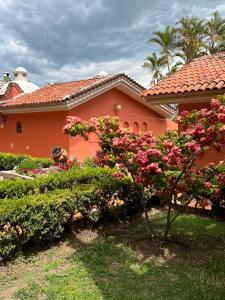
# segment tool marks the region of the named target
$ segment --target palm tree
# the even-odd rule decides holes
[[[168,70],[168,74],[170,74],[170,59],[172,58],[172,54],[176,44],[176,29],[170,26],[167,26],[164,31],[156,31],[152,33],[155,35],[155,36],[149,40],[150,43],[154,43],[160,46],[161,48],[161,53],[165,58],[166,63]]]
[[[160,81],[163,77],[162,68],[165,67],[166,63],[166,60],[164,56],[159,56],[159,58],[155,52],[153,52],[151,56],[146,57],[146,61],[144,63],[143,67],[149,69],[152,73],[152,77],[151,84],[154,85]]]
[[[209,54],[214,54],[218,52],[225,51],[225,18],[221,17],[220,13],[218,11],[214,11],[212,14],[212,18],[208,21],[206,23],[206,35],[207,45],[207,49],[209,52]]]
[[[206,49],[205,40],[204,42],[205,34],[205,21],[200,19],[196,17],[184,17],[176,24],[178,24],[177,33],[178,33],[177,44],[178,53],[176,53],[176,56],[180,57],[184,62],[184,63],[188,63],[193,59],[202,55],[206,54],[205,47]]]
[[[178,61],[171,66],[171,70],[170,74],[172,74],[176,72],[178,70],[183,66],[183,62],[182,61]]]

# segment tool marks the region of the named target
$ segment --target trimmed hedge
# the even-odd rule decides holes
[[[21,198],[5,199],[0,202],[0,260],[4,261],[10,259],[16,254],[24,250],[27,245],[34,246],[55,240],[61,236],[64,230],[66,225],[72,224],[75,220],[75,213],[79,211],[86,217],[93,221],[97,221],[104,216],[109,215],[113,211],[109,209],[108,203],[112,196],[118,197],[124,201],[124,205],[118,209],[124,213],[128,210],[139,208],[139,192],[135,185],[127,178],[120,181],[109,177],[103,180],[90,184],[77,186],[72,189],[56,190],[50,193],[34,195],[29,195]]]
[[[0,171],[12,170],[13,169],[26,159],[41,165],[43,168],[48,167],[53,164],[53,161],[51,159],[47,158],[40,158],[32,157],[28,155],[18,155],[11,153],[0,153]]]
[[[4,200],[0,203],[0,259],[3,260],[10,258],[14,253],[22,251],[24,245],[25,245],[29,242],[35,244],[45,241],[50,241],[60,236],[64,229],[64,225],[69,219],[72,213],[76,208],[75,191],[64,190],[62,191],[56,191],[53,193],[24,197],[19,199],[13,199],[12,201]],[[77,191],[77,198],[79,194]]]
[[[66,172],[59,172],[45,176],[41,176],[33,180],[29,180],[19,179],[13,180],[7,179],[0,182],[0,199],[8,198],[21,197],[30,194],[35,194],[44,193],[48,191],[53,191],[56,189],[64,189],[73,187],[74,185],[91,183],[92,182],[98,180],[100,181],[107,177],[111,178],[112,170],[108,168],[83,168],[85,169],[75,167],[70,170]]]

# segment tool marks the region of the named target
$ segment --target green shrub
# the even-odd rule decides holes
[[[38,164],[39,164],[44,167],[48,167],[53,164],[53,161],[51,159],[45,158],[38,158],[32,157],[28,155],[18,155],[10,153],[0,153],[0,171],[11,170],[13,169],[26,159],[27,160],[34,162],[35,162]]]
[[[32,170],[37,169],[39,169],[43,168],[43,165],[37,161],[35,160],[28,159],[24,159],[23,161],[19,163],[19,164],[16,168],[16,172],[20,174],[26,174]]]
[[[15,181],[9,179],[0,181],[0,199],[8,198],[21,197],[30,194],[44,193],[48,191],[53,191],[56,189],[64,189],[73,187],[75,185],[82,184],[86,184],[90,183],[94,181],[102,181],[103,179],[108,177],[111,178],[112,170],[108,168],[73,168],[66,172],[60,172],[52,174],[45,176],[41,176],[33,180],[16,179]]]
[[[19,199],[7,200],[3,200],[0,204],[0,258],[3,260],[10,257],[11,254],[22,250],[23,246],[29,242],[38,243],[45,241],[49,241],[60,236],[64,229],[63,225],[67,222],[70,217],[70,215],[75,208],[75,201],[72,201],[72,192],[68,190],[56,191],[53,193],[31,196],[24,197]]]
[[[14,169],[14,167],[18,165],[21,161],[27,158],[27,156],[25,155],[17,155],[9,153],[0,153],[0,170],[6,171],[4,170],[10,170]]]
[[[82,166],[85,167],[93,167],[91,168],[96,167],[95,159],[91,157],[88,157],[83,161]]]
[[[116,212],[118,217],[120,216],[119,211],[127,212],[128,207],[132,206],[136,207],[138,196],[138,192],[133,183],[127,178],[122,180],[118,180],[111,177],[111,180],[106,178],[94,183],[85,185],[79,185],[71,189],[57,190],[53,192],[44,194],[30,195],[21,198],[5,199],[0,202],[0,260],[10,259],[15,254],[24,250],[25,246],[30,245],[38,245],[59,238],[62,234],[66,225],[74,223],[74,217],[76,212],[81,212],[83,216],[88,218],[92,221],[97,221],[101,218]],[[116,209],[109,209],[109,201],[114,196],[116,198],[118,197],[124,201],[124,205]]]

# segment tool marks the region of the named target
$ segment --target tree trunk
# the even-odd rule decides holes
[[[167,53],[166,57],[166,61],[168,70],[168,74],[172,73],[171,72],[169,62],[169,56]]]
[[[195,157],[192,153],[192,155],[190,158],[189,164],[188,162],[186,166],[185,165],[182,171],[175,182],[167,199],[169,203],[168,211],[167,214],[167,218],[165,226],[165,228],[163,236],[163,241],[161,247],[164,247],[169,231],[170,225],[173,223],[171,222],[170,221],[171,212],[172,206],[172,200],[178,184],[190,165],[192,164],[195,158]]]
[[[142,187],[140,198],[141,204],[144,212],[145,218],[147,222],[149,233],[150,234],[152,239],[155,239],[155,233],[153,228],[152,223],[148,214],[148,210],[144,199],[144,190]]]

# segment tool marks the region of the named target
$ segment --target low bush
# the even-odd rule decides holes
[[[195,183],[191,191],[191,196],[201,203],[201,202],[205,201],[206,205],[208,204],[208,200],[212,201],[213,206],[225,208],[225,162],[221,161],[220,163],[216,164],[212,163],[208,166],[205,167],[198,171],[198,175],[195,179]]]
[[[25,246],[29,245],[36,246],[56,239],[60,237],[65,229],[65,225],[70,225],[76,220],[76,216],[78,212],[92,221],[98,221],[100,218],[105,217],[114,211],[119,217],[118,210],[125,212],[129,209],[136,208],[137,206],[139,194],[133,183],[127,178],[120,180],[111,178],[111,180],[107,179],[91,184],[77,186],[72,189],[56,190],[50,193],[34,195],[29,195],[21,198],[5,199],[0,202],[0,260],[6,260],[12,258],[15,254],[24,250]],[[112,202],[118,198],[121,204],[114,206]]]
[[[30,162],[34,162],[38,165],[40,165],[43,167],[48,167],[53,164],[53,161],[51,159],[47,158],[38,158],[32,157],[28,155],[18,155],[10,153],[0,153],[0,171],[12,170],[13,169],[20,164],[25,160],[32,161]]]
[[[35,160],[28,159],[24,159],[24,160],[20,162],[18,166],[16,168],[16,172],[20,174],[27,174],[33,170],[36,169],[40,169],[44,167],[43,164],[42,164]]]
[[[88,157],[83,161],[82,166],[85,167],[96,167],[95,159],[92,157]]]
[[[53,191],[56,189],[64,189],[73,187],[74,185],[90,183],[94,181],[100,181],[107,177],[112,178],[112,170],[108,168],[73,168],[66,172],[61,172],[50,174],[46,176],[41,176],[33,180],[17,179],[13,181],[9,179],[0,181],[0,199],[8,198],[21,197],[29,194],[33,194],[44,193],[48,191]]]
[[[53,193],[25,197],[18,199],[14,199],[10,201],[4,199],[0,204],[0,222],[1,226],[0,233],[0,256],[2,260],[9,258],[11,254],[22,250],[23,246],[29,241],[34,243],[39,243],[42,241],[49,241],[60,236],[63,230],[63,225],[67,222],[70,217],[71,212],[75,209],[75,201],[72,201],[72,192],[68,190],[56,191]]]

